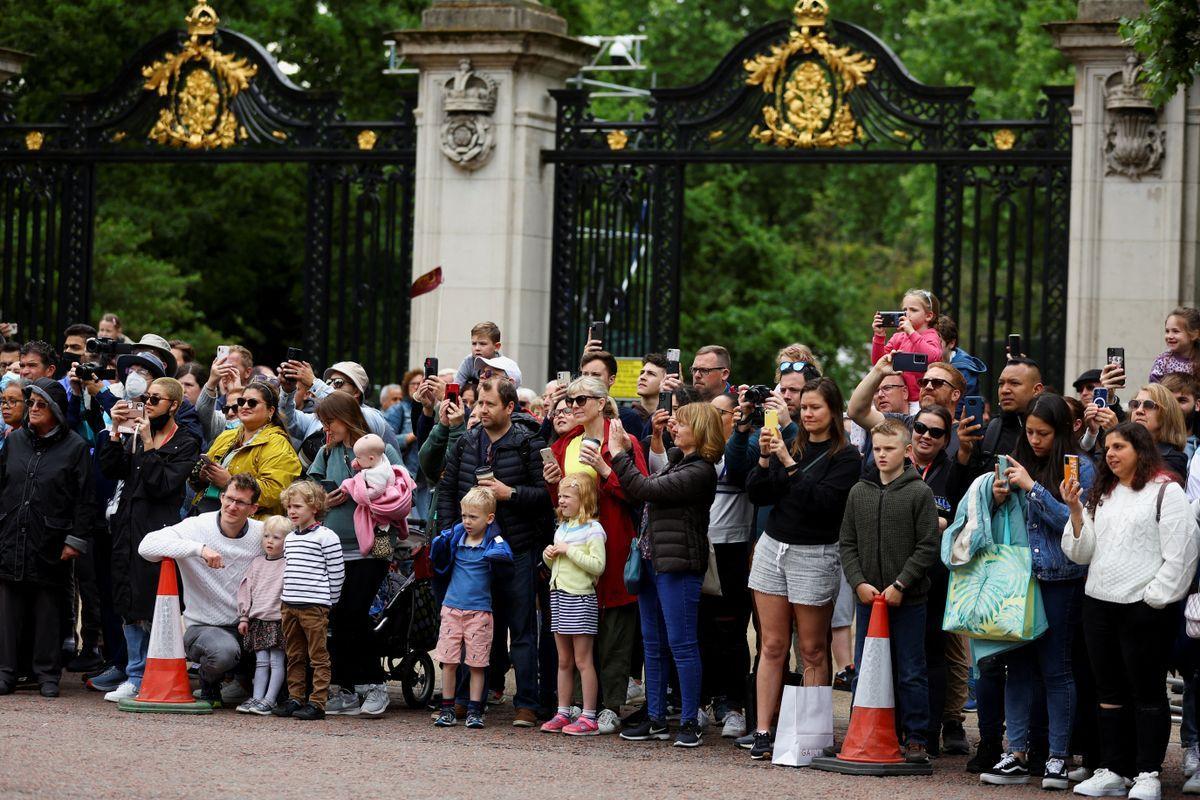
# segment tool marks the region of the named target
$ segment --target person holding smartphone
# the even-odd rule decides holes
[[[574,380],[567,387],[566,404],[575,425],[551,445],[552,459],[543,461],[543,474],[552,503],[558,504],[558,485],[565,475],[584,473],[596,480],[598,496],[598,519],[605,532],[605,568],[596,586],[600,615],[595,654],[600,666],[601,710],[597,720],[601,733],[616,733],[620,726],[618,714],[625,701],[638,626],[637,597],[629,593],[624,584],[624,569],[635,534],[631,500],[612,467],[613,456],[608,447],[610,429],[614,415],[607,385],[598,378],[585,376]],[[628,452],[641,475],[649,474],[640,444],[633,440]]]

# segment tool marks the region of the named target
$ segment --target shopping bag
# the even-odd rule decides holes
[[[814,758],[822,756],[825,749],[834,745],[832,687],[828,686],[807,687],[784,685],[772,760],[772,764],[797,767],[810,765]]]
[[[722,591],[714,547],[710,542],[708,545],[708,562],[701,589],[701,594],[712,596],[722,596]]]

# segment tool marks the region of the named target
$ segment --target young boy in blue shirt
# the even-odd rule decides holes
[[[484,694],[493,634],[491,587],[493,571],[512,564],[512,550],[501,537],[495,521],[496,500],[491,490],[476,486],[464,496],[460,503],[462,522],[436,537],[431,545],[430,556],[434,571],[435,591],[444,595],[438,644],[434,656],[443,666],[443,696],[441,713],[434,723],[442,728],[457,725],[454,702],[459,662],[464,662],[470,670],[470,694],[466,722],[468,728],[483,728]]]

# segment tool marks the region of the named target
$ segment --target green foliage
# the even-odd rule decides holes
[[[1182,2],[1178,0],[1150,0],[1148,9],[1138,18],[1122,20],[1121,32],[1133,45],[1144,60],[1143,77],[1148,97],[1158,105],[1165,105],[1179,89],[1190,86],[1200,74],[1200,7],[1194,2]]]

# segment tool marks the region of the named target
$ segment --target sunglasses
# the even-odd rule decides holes
[[[585,406],[588,400],[600,400],[601,398],[596,396],[578,395],[579,396],[567,397],[564,403],[569,406],[573,405],[577,407],[581,407]]]
[[[780,376],[795,373],[801,373],[808,377],[816,377],[818,374],[816,369],[811,363],[800,361],[784,361],[779,364]]]
[[[339,377],[335,377],[326,382],[327,384],[336,390],[341,388],[349,382],[347,380]]]
[[[1131,411],[1135,411],[1139,409],[1143,409],[1147,411],[1153,411],[1159,409],[1160,407],[1154,400],[1139,400],[1136,399],[1128,401],[1127,406]]]
[[[913,423],[913,430],[915,434],[928,436],[932,438],[939,439],[945,436],[947,432],[946,428],[935,427],[930,427],[919,421]]]
[[[232,405],[236,406],[239,409],[245,407],[252,410],[258,407],[263,402],[257,399],[241,397],[234,401]]]
[[[564,405],[564,407],[560,408],[555,411],[553,415],[555,418],[565,416],[571,413],[569,408]]]
[[[236,415],[238,408],[236,401],[232,401],[226,405],[223,410],[226,416]]]
[[[159,402],[168,401],[167,397],[155,395],[146,395],[144,399],[145,405],[152,407],[156,406]]]
[[[920,387],[930,389],[937,390],[949,385],[951,385],[950,382],[943,379],[930,377],[925,377],[918,380],[917,382]]]
[[[27,401],[27,406],[29,410],[49,409],[49,405],[46,401],[38,399],[35,399]]]

